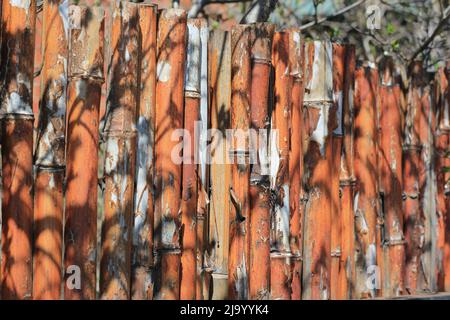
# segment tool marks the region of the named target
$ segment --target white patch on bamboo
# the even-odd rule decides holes
[[[157,81],[164,82],[164,83],[169,81],[170,80],[171,70],[171,66],[169,62],[167,61],[159,61],[157,64]]]

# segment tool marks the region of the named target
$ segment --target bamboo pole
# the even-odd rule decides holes
[[[156,150],[155,160],[156,170],[155,227],[156,233],[156,245],[160,266],[159,286],[155,296],[160,299],[180,299],[180,243],[181,175],[182,166],[171,157],[177,142],[172,140],[172,133],[182,128],[183,118],[183,97],[184,67],[186,52],[185,44],[186,40],[186,12],[179,9],[168,9],[161,12],[159,19],[157,47],[158,48],[156,100],[156,124],[155,128]]]
[[[208,72],[208,27],[207,20],[201,19],[199,23],[201,60],[200,58],[200,112],[199,116],[200,121],[197,126],[198,136],[199,134],[198,151],[199,162],[198,173],[198,187],[197,210],[197,215],[196,219],[197,223],[197,250],[196,254],[197,258],[197,275],[196,296],[197,300],[204,300],[206,294],[209,288],[208,284],[211,272],[207,266],[204,258],[206,250],[206,224],[208,212],[209,201],[208,197],[209,183],[209,161],[210,157],[207,146],[208,135],[207,135],[209,115]]]
[[[343,104],[342,113],[340,121],[342,126],[343,132],[341,155],[341,164],[339,168],[340,206],[340,215],[339,219],[341,227],[341,252],[339,272],[339,286],[338,299],[352,299],[355,286],[356,286],[355,271],[355,261],[354,257],[355,251],[355,223],[353,203],[355,186],[356,181],[354,167],[354,127],[355,123],[354,118],[354,98],[355,76],[356,61],[355,56],[355,47],[351,45],[346,45],[345,48],[344,78],[342,104]]]
[[[290,222],[290,241],[292,276],[291,285],[291,300],[301,300],[302,248],[302,239],[303,215],[304,211],[301,205],[302,190],[303,160],[303,149],[302,136],[304,124],[303,117],[304,76],[304,39],[302,39],[299,31],[295,29],[290,31],[289,36],[289,55],[290,75],[292,78],[291,101],[291,115],[289,123],[290,131],[289,166],[289,192]]]
[[[342,119],[343,113],[344,85],[345,63],[345,46],[341,44],[333,43],[333,97],[334,103],[333,107],[336,113],[336,127],[332,134],[332,152],[331,185],[331,256],[330,283],[330,298],[334,300],[339,299],[339,283],[340,263],[342,251],[341,238],[342,236],[341,213],[339,194],[339,172],[341,165],[341,157],[344,131]]]
[[[148,300],[153,298],[154,274],[153,248],[154,192],[153,184],[154,172],[153,162],[154,158],[154,140],[156,97],[156,47],[157,5],[142,2],[138,7],[139,19],[139,28],[141,43],[140,64],[139,113],[137,123],[136,181],[136,189],[134,197],[134,218],[133,233],[131,295],[133,300]]]
[[[184,128],[186,136],[184,136],[183,159],[182,196],[181,216],[182,230],[181,276],[180,289],[180,298],[183,300],[195,300],[197,293],[197,204],[198,193],[197,172],[197,163],[198,155],[194,154],[198,151],[198,142],[195,138],[196,128],[200,119],[200,103],[201,97],[200,92],[201,46],[200,31],[201,19],[188,19],[187,24],[188,31],[187,60],[185,79],[185,97]]]
[[[351,297],[357,299],[375,297],[377,294],[377,290],[380,285],[377,278],[369,282],[374,286],[368,288],[367,284],[370,276],[369,272],[371,267],[378,267],[378,256],[380,248],[377,239],[377,219],[378,183],[377,170],[378,164],[376,148],[377,142],[377,101],[378,79],[378,70],[371,67],[359,67],[355,73],[355,92],[354,111],[355,117],[354,140],[355,153],[354,164],[356,183],[353,201],[355,215],[354,219],[356,238],[355,249],[360,253],[355,256],[356,287]]]
[[[1,56],[2,66],[0,75],[3,80],[1,93],[1,106],[2,182],[2,253],[0,287],[2,299],[30,299],[32,292],[32,244],[33,214],[32,181],[33,126],[32,95],[35,21],[36,17],[36,4],[34,0],[18,4],[11,1],[3,1],[1,14],[2,28],[2,41]]]
[[[254,162],[251,166],[250,183],[249,191],[250,195],[250,219],[249,252],[250,256],[249,275],[249,299],[256,300],[268,299],[270,295],[270,198],[270,184],[267,165],[268,138],[267,131],[269,127],[269,105],[270,77],[272,69],[272,60],[271,56],[272,42],[275,26],[267,23],[259,23],[252,26],[251,55],[252,60],[251,81],[250,113],[252,134],[251,139],[252,150],[256,153]]]
[[[444,291],[450,291],[450,198],[449,189],[450,174],[447,168],[450,168],[450,159],[449,152],[450,148],[449,144],[450,136],[450,132],[448,132],[447,137],[446,160],[443,162],[446,168],[446,172],[444,178],[445,183],[444,188],[446,210],[445,219],[445,242],[443,263],[444,273]],[[450,61],[448,61],[446,67],[447,84],[446,97],[446,102],[444,102],[444,108],[442,113],[444,117],[445,121],[445,125],[447,128],[447,120],[449,116],[450,109]]]
[[[305,85],[306,91],[304,101],[307,115],[310,140],[307,147],[304,164],[304,179],[306,196],[305,219],[303,246],[303,264],[302,299],[329,299],[330,295],[331,223],[331,203],[329,178],[331,174],[331,133],[334,129],[334,111],[332,107],[333,100],[332,57],[332,47],[330,42],[322,42],[316,41],[307,43],[305,56],[306,62],[306,74]]]
[[[395,86],[399,86],[395,82],[393,73],[394,69],[393,61],[390,57],[386,57],[381,64],[381,73],[382,71],[380,90],[380,138],[381,184],[380,189],[384,197],[385,228],[387,237],[385,243],[387,252],[386,257],[386,275],[389,277],[388,286],[385,291],[385,296],[398,296],[402,294],[404,290],[404,283],[403,279],[404,271],[404,247],[402,197],[402,159],[401,144],[402,140],[401,133],[400,103],[395,93]]]
[[[410,81],[407,100],[408,105],[406,117],[403,152],[404,156],[403,176],[404,182],[405,238],[406,242],[405,253],[405,289],[408,294],[416,294],[418,287],[418,277],[421,272],[420,265],[421,254],[423,250],[423,244],[421,240],[424,234],[423,217],[420,208],[419,196],[420,192],[419,187],[419,162],[421,146],[419,138],[420,128],[420,119],[422,111],[421,98],[422,91],[424,84],[422,63],[418,61],[413,64],[410,73]]]
[[[35,208],[34,225],[34,259],[33,282],[33,299],[50,299],[55,300],[61,298],[62,268],[63,204],[63,184],[65,173],[65,127],[67,76],[68,40],[66,27],[68,23],[67,11],[69,6],[67,1],[45,1],[43,10],[44,57],[41,75],[40,119],[36,155]]]
[[[271,254],[270,258],[271,262],[271,295],[272,299],[281,299],[290,300],[291,266],[291,254],[289,236],[289,222],[290,218],[289,201],[290,197],[289,190],[289,153],[290,143],[289,128],[291,100],[291,83],[289,60],[289,32],[276,32],[273,39],[272,58],[275,71],[274,90],[275,100],[274,109],[272,115],[272,128],[269,147],[270,149],[270,160],[271,188],[275,195],[276,199],[271,224]]]
[[[231,55],[230,32],[216,29],[210,33],[209,52],[209,80],[211,96],[211,134],[213,142],[211,149],[211,161],[210,176],[211,184],[209,226],[208,254],[210,258],[213,270],[212,279],[212,299],[217,300],[227,299],[228,294],[228,264],[229,230],[230,197],[229,190],[231,186],[231,166],[227,161],[228,156],[227,144],[224,138],[226,129],[230,128],[231,81]]]
[[[251,66],[251,28],[247,25],[237,25],[232,29],[231,36],[231,84],[232,88],[231,97],[231,128],[235,130],[232,140],[232,181],[230,191],[231,208],[229,232],[230,236],[229,245],[228,276],[228,299],[248,299],[249,280],[248,275],[249,268],[248,241],[249,212],[250,208],[249,198],[250,166],[248,162],[249,146],[250,110]]]
[[[103,133],[106,147],[105,151],[104,190],[104,219],[102,227],[102,249],[100,277],[100,295],[102,299],[129,299],[130,295],[131,263],[131,246],[135,166],[136,158],[136,123],[138,104],[138,94],[140,85],[138,81],[138,57],[140,48],[139,39],[138,5],[130,2],[121,1],[114,4],[111,37],[112,56],[110,68],[105,129]]]
[[[71,22],[70,37],[70,50],[68,74],[69,83],[68,88],[67,119],[67,144],[66,153],[67,163],[64,237],[65,253],[64,258],[65,276],[64,299],[96,299],[96,254],[97,210],[98,132],[99,110],[101,95],[101,87],[104,80],[103,71],[104,13],[102,8],[70,5],[69,10],[69,18]]]

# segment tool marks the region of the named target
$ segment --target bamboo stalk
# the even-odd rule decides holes
[[[305,86],[306,90],[304,101],[309,122],[308,126],[310,139],[306,151],[304,166],[304,180],[306,196],[305,219],[303,247],[303,266],[302,299],[329,299],[330,295],[331,223],[331,218],[329,177],[331,176],[331,133],[334,129],[334,122],[335,113],[333,109],[332,48],[331,43],[315,41],[307,43],[305,56],[306,72]]]
[[[340,44],[333,43],[333,93],[334,103],[333,107],[336,113],[336,127],[332,134],[332,152],[331,185],[331,256],[330,283],[330,298],[334,300],[339,299],[339,283],[340,263],[342,252],[342,227],[340,218],[342,214],[340,206],[339,193],[339,172],[341,165],[341,157],[344,131],[342,122],[343,112],[345,61],[345,46]]]
[[[355,99],[354,103],[355,113],[354,143],[355,153],[354,165],[356,182],[353,201],[356,239],[355,248],[359,254],[355,257],[356,285],[352,298],[358,299],[376,297],[379,284],[376,278],[370,282],[374,287],[367,287],[370,268],[378,266],[378,255],[381,254],[377,236],[377,217],[378,183],[377,169],[378,165],[376,148],[377,142],[377,101],[378,79],[378,70],[371,67],[358,67],[355,73]]]
[[[174,161],[171,156],[178,143],[172,140],[172,133],[182,128],[183,116],[183,88],[184,64],[186,53],[185,43],[186,39],[186,12],[179,9],[168,9],[162,11],[159,18],[159,24],[157,45],[158,49],[156,98],[156,125],[155,129],[156,149],[155,165],[156,169],[155,229],[157,233],[156,238],[156,247],[158,252],[161,274],[159,278],[160,282],[156,292],[156,297],[160,299],[180,299],[180,241],[181,175],[182,165]]]
[[[156,96],[156,47],[157,5],[144,3],[139,5],[139,25],[141,44],[140,65],[139,114],[137,122],[136,184],[136,189],[134,197],[134,222],[133,231],[131,296],[133,300],[147,300],[153,298],[154,276],[153,246],[154,204],[153,198],[154,194],[153,182],[154,174],[154,146],[155,140],[154,136],[155,124]]]
[[[2,28],[2,41],[1,56],[2,66],[0,75],[3,80],[1,93],[1,109],[2,179],[2,253],[0,287],[2,299],[30,299],[32,294],[32,243],[33,221],[32,177],[33,129],[32,93],[36,4],[34,0],[19,5],[10,1],[3,1],[1,14]]]
[[[210,263],[213,269],[212,280],[212,300],[224,300],[228,295],[228,264],[229,230],[230,197],[229,190],[231,186],[231,166],[227,161],[227,145],[224,138],[226,129],[230,128],[231,81],[231,54],[230,33],[218,29],[211,32],[209,46],[209,81],[211,96],[211,126],[213,143],[211,149],[211,161],[210,175],[211,184],[209,224],[209,231],[208,252]]]
[[[445,226],[445,242],[443,263],[444,273],[444,290],[448,292],[450,289],[450,200],[449,189],[450,174],[447,168],[444,177],[445,184],[444,188],[446,211],[445,217],[446,221]],[[447,121],[449,112],[450,104],[450,61],[448,61],[446,68],[447,83],[446,98],[446,102],[444,102],[444,109],[442,113],[444,115],[445,123],[445,127],[447,127]],[[450,138],[450,131],[447,134],[447,139],[446,158],[444,162],[445,167],[448,168],[450,167],[450,161],[449,152],[450,148],[449,144]]]
[[[304,124],[303,117],[304,76],[304,42],[298,30],[294,29],[290,31],[289,40],[289,64],[291,68],[290,73],[292,79],[291,102],[291,116],[289,124],[290,128],[290,138],[291,142],[289,152],[289,175],[290,179],[289,183],[290,229],[290,242],[292,274],[291,287],[291,300],[301,300],[301,294],[302,246],[302,239],[303,215],[304,211],[301,205],[302,189],[301,179],[303,174],[303,149],[302,136]]]
[[[231,97],[231,128],[236,130],[232,139],[232,181],[230,191],[231,207],[229,233],[230,237],[229,244],[228,277],[228,298],[242,300],[248,298],[249,283],[248,274],[249,269],[248,240],[249,213],[250,207],[249,198],[250,166],[248,162],[249,146],[250,111],[251,65],[251,28],[247,25],[237,25],[231,31],[231,84],[232,88]]]
[[[43,11],[44,23],[43,30],[45,35],[52,35],[44,38],[44,62],[41,73],[40,119],[35,164],[36,168],[35,195],[34,240],[33,299],[50,299],[55,300],[61,298],[62,268],[63,204],[63,184],[65,173],[65,127],[68,47],[67,32],[65,28],[68,24],[67,14],[69,5],[67,1],[59,1],[55,2],[45,1]]]
[[[356,180],[354,170],[354,128],[355,124],[354,103],[355,71],[356,65],[355,50],[354,46],[345,45],[345,68],[344,73],[343,106],[341,118],[341,122],[343,127],[343,137],[341,153],[341,164],[339,169],[340,203],[340,207],[341,213],[339,218],[341,227],[341,252],[339,274],[339,299],[352,299],[355,286],[356,286],[355,261],[354,257],[355,251],[355,223],[353,201]]]
[[[384,197],[385,228],[387,237],[385,240],[385,246],[387,246],[386,263],[387,276],[389,277],[388,286],[385,291],[385,295],[390,296],[398,296],[402,294],[404,290],[404,283],[403,279],[404,269],[404,247],[402,197],[402,159],[401,144],[402,140],[401,133],[401,115],[400,104],[395,92],[396,83],[393,75],[394,69],[393,63],[390,57],[386,57],[381,66],[381,73],[382,71],[380,90],[380,140],[381,182],[380,189]]]
[[[289,205],[290,198],[289,189],[289,150],[290,146],[289,127],[290,116],[292,79],[289,75],[290,71],[289,60],[289,32],[277,32],[274,34],[272,51],[275,74],[274,89],[275,103],[272,115],[272,128],[269,147],[270,149],[270,159],[271,189],[275,193],[276,201],[273,210],[271,225],[271,235],[270,239],[271,243],[271,295],[272,299],[281,299],[290,300],[291,266],[291,254],[289,236],[290,233],[289,228],[290,212]]]
[[[200,103],[201,97],[200,92],[201,46],[200,31],[201,19],[188,19],[187,24],[188,30],[187,61],[185,79],[185,99],[184,126],[187,136],[184,137],[183,160],[182,195],[181,217],[182,227],[182,244],[181,267],[180,298],[184,300],[195,300],[197,293],[197,201],[198,196],[197,165],[196,161],[199,157],[195,153],[198,149],[198,141],[195,140],[196,127],[200,118]]]
[[[250,197],[250,219],[249,252],[250,256],[249,275],[249,298],[255,300],[268,299],[270,295],[270,186],[267,164],[268,139],[267,130],[269,126],[269,105],[270,77],[272,69],[271,49],[275,25],[266,23],[259,23],[252,26],[251,54],[252,58],[250,112],[252,133],[251,140],[252,147],[256,153],[256,161],[251,166],[250,185],[249,189]]]
[[[412,67],[410,77],[410,84],[408,90],[408,107],[406,117],[404,148],[403,146],[404,159],[403,176],[404,182],[405,238],[406,242],[405,253],[405,289],[408,294],[416,294],[418,287],[418,279],[421,272],[420,265],[421,254],[423,250],[423,244],[421,240],[424,234],[423,217],[421,213],[419,199],[420,195],[419,184],[419,162],[421,147],[419,138],[420,128],[420,119],[422,111],[421,99],[422,89],[424,85],[422,63],[420,62],[415,62]]]
[[[138,92],[140,86],[138,80],[138,57],[140,48],[139,39],[138,5],[130,2],[121,1],[114,4],[111,37],[112,56],[110,66],[106,117],[104,135],[106,145],[104,179],[105,183],[104,198],[104,219],[102,227],[102,249],[100,277],[100,295],[102,299],[129,299],[130,295],[131,263],[131,246],[135,166],[136,158],[136,123],[138,104]]]
[[[96,256],[97,208],[98,132],[99,110],[101,95],[101,87],[104,80],[103,71],[104,13],[102,8],[70,5],[69,10],[69,21],[71,21],[70,36],[70,51],[68,74],[69,83],[68,88],[67,119],[67,146],[66,151],[67,165],[64,238],[65,252],[64,256],[65,276],[64,299],[96,299]]]

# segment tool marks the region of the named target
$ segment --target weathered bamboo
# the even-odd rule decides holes
[[[64,260],[65,274],[64,299],[95,299],[96,277],[96,267],[97,195],[98,148],[99,108],[101,96],[101,87],[104,80],[103,71],[104,14],[102,8],[71,5],[69,9],[69,21],[71,21],[70,36],[70,50],[68,74],[69,83],[68,90],[67,117],[67,147],[66,152],[67,162],[66,185],[65,218],[64,238],[65,250]]]
[[[446,206],[445,225],[445,242],[443,263],[444,275],[444,291],[450,291],[450,190],[449,186],[450,180],[450,173],[448,169],[450,166],[450,147],[449,143],[450,139],[450,132],[447,133],[447,138],[446,159],[444,163],[446,172],[444,176],[445,185],[444,186],[445,202]],[[442,113],[447,122],[450,111],[450,61],[448,61],[446,67],[447,84],[446,97],[446,102],[444,102],[444,109]]]
[[[386,238],[385,243],[387,251],[386,258],[386,274],[389,278],[385,292],[385,296],[398,296],[402,294],[404,290],[404,246],[402,196],[402,153],[401,148],[402,144],[400,115],[401,113],[399,101],[394,91],[396,85],[393,73],[394,69],[393,60],[389,57],[385,57],[381,64],[380,107],[380,138],[379,136],[380,150],[379,157],[381,168],[381,181],[380,190],[384,197],[384,207]]]
[[[342,227],[340,222],[341,212],[339,196],[339,172],[341,165],[341,158],[343,138],[343,124],[342,119],[343,111],[345,56],[345,46],[337,43],[333,43],[333,96],[334,102],[333,107],[336,113],[336,127],[332,135],[332,163],[330,184],[331,184],[331,258],[330,281],[330,298],[335,300],[339,298],[339,280],[341,251],[341,231]]]
[[[355,75],[356,62],[354,46],[345,45],[345,62],[343,92],[342,101],[343,105],[341,119],[341,123],[343,130],[343,137],[341,153],[341,164],[339,168],[340,206],[341,245],[341,252],[339,272],[339,288],[338,299],[352,299],[354,290],[356,284],[355,261],[354,257],[355,251],[355,222],[353,206],[354,193],[356,180],[354,172],[354,97]]]
[[[180,219],[181,199],[181,178],[182,165],[173,159],[172,154],[178,142],[172,140],[172,134],[178,129],[182,129],[183,119],[183,111],[184,93],[183,82],[186,51],[185,45],[187,32],[186,27],[187,17],[186,12],[180,9],[168,9],[161,12],[159,19],[157,47],[158,49],[156,103],[157,107],[156,111],[155,140],[156,138],[155,172],[156,180],[155,216],[156,244],[158,261],[161,274],[158,278],[158,285],[155,298],[162,299],[180,299],[180,231],[181,223]]]
[[[139,62],[138,58],[140,46],[139,39],[138,5],[130,2],[120,1],[114,5],[111,35],[111,56],[105,127],[103,134],[106,146],[105,151],[104,181],[105,185],[104,194],[104,220],[102,226],[102,240],[100,272],[100,295],[102,299],[129,299],[131,290],[131,246],[133,211],[134,182],[136,155],[136,120],[137,116],[139,84],[138,77]]]
[[[232,52],[231,67],[231,129],[235,130],[232,140],[232,181],[230,190],[231,210],[230,216],[228,274],[228,299],[248,299],[248,274],[249,270],[248,239],[249,214],[250,206],[249,196],[250,166],[248,162],[249,148],[250,111],[251,65],[251,30],[249,25],[238,25],[231,31],[231,48]]]
[[[377,254],[379,249],[377,245],[377,203],[378,199],[377,158],[376,148],[377,142],[377,108],[378,70],[370,67],[359,67],[355,73],[355,91],[354,112],[355,116],[354,143],[355,156],[354,161],[354,170],[356,181],[353,202],[355,215],[354,219],[356,238],[355,249],[357,250],[355,254],[356,282],[352,298],[359,299],[377,296],[378,284],[375,272],[375,278],[370,278],[377,269]],[[374,287],[368,287],[366,283],[370,283]]]
[[[290,141],[289,128],[291,101],[291,93],[292,79],[289,74],[290,73],[289,58],[289,32],[275,32],[273,40],[272,58],[275,71],[274,90],[275,101],[272,116],[272,128],[270,140],[270,160],[271,188],[275,195],[276,200],[273,209],[270,238],[271,246],[270,266],[271,274],[271,298],[289,300],[290,298],[291,268],[291,254],[289,236],[290,235],[289,228],[290,212],[289,203],[289,157]]]
[[[2,64],[0,75],[3,82],[0,94],[1,98],[1,107],[0,112],[1,122],[2,166],[2,253],[0,278],[1,294],[2,299],[30,299],[32,292],[32,243],[33,221],[32,178],[33,128],[32,93],[34,50],[34,39],[36,12],[36,4],[34,0],[25,2],[3,1],[1,14],[2,36],[1,60]]]
[[[209,201],[208,197],[209,181],[209,168],[208,164],[210,157],[208,153],[207,142],[208,138],[207,135],[209,115],[208,106],[209,106],[208,81],[208,29],[207,20],[201,19],[199,23],[201,60],[199,61],[200,65],[200,112],[199,116],[200,121],[197,126],[199,139],[198,148],[199,166],[198,171],[199,175],[198,184],[197,213],[196,221],[197,219],[197,250],[196,254],[197,258],[197,274],[196,297],[199,301],[205,299],[205,294],[209,288],[208,281],[210,277],[211,271],[206,265],[204,259],[206,248],[205,237],[206,233],[205,229],[206,225]]]
[[[447,158],[448,140],[448,136],[450,127],[447,101],[448,89],[449,86],[445,68],[441,67],[437,71],[435,80],[436,84],[434,96],[436,114],[435,149],[436,152],[434,162],[434,167],[436,179],[436,214],[438,223],[437,230],[436,265],[437,291],[445,291],[445,270],[444,263],[445,251],[446,211],[445,188],[445,163]]]
[[[140,63],[139,113],[137,123],[136,179],[136,189],[134,197],[134,218],[133,233],[131,295],[133,300],[145,300],[152,299],[154,282],[153,257],[153,237],[154,203],[153,199],[154,191],[153,185],[154,169],[154,140],[156,97],[156,64],[157,8],[154,4],[144,3],[139,5],[139,28],[141,43]]]
[[[291,298],[293,300],[301,300],[302,246],[303,209],[301,206],[301,179],[303,172],[303,151],[302,136],[304,123],[303,118],[304,75],[304,41],[301,37],[299,31],[294,29],[289,32],[289,58],[290,74],[292,78],[291,101],[291,116],[289,121],[290,133],[289,164],[289,187],[290,227],[289,232],[291,256]]]
[[[252,134],[251,139],[252,147],[256,158],[251,167],[250,185],[249,189],[250,197],[250,221],[249,252],[250,256],[249,275],[249,299],[257,300],[268,299],[270,294],[270,185],[267,162],[268,140],[267,130],[269,129],[269,99],[270,77],[272,69],[272,61],[271,57],[272,43],[275,25],[266,23],[252,25],[251,55],[252,57],[250,113]]]
[[[198,193],[197,170],[197,162],[198,156],[194,153],[198,151],[198,141],[195,140],[196,127],[200,118],[200,103],[201,97],[200,92],[201,46],[200,31],[201,19],[188,19],[187,25],[188,29],[187,60],[185,80],[185,99],[184,126],[185,134],[184,138],[183,157],[182,198],[181,212],[182,232],[181,277],[180,288],[180,298],[184,300],[195,300],[197,292],[197,203]]]
[[[423,250],[423,238],[424,234],[423,217],[420,209],[419,194],[419,162],[421,146],[419,138],[420,128],[420,120],[422,111],[421,97],[424,84],[422,63],[416,60],[411,67],[407,101],[408,105],[407,110],[404,136],[403,155],[404,153],[403,166],[404,192],[404,206],[405,214],[404,225],[406,245],[405,248],[405,289],[408,294],[416,294],[418,287],[418,278],[421,271],[420,265],[421,253]]]
[[[305,220],[303,246],[303,254],[302,299],[329,299],[330,295],[331,223],[331,191],[329,181],[331,174],[331,133],[334,129],[335,119],[335,113],[333,107],[332,50],[331,42],[324,42],[316,41],[307,43],[305,57],[306,71],[304,104],[307,112],[310,140],[307,147],[304,163],[304,182],[306,195]]]
[[[65,172],[65,127],[67,76],[68,43],[66,26],[68,25],[68,1],[45,1],[43,11],[43,34],[47,35],[43,40],[44,61],[41,73],[41,86],[39,130],[36,153],[35,209],[34,224],[33,299],[61,299],[62,271],[63,201],[63,184]]]
[[[230,128],[231,81],[231,56],[230,33],[216,29],[210,34],[209,51],[209,80],[211,96],[211,138],[214,142],[211,147],[211,158],[210,177],[211,185],[210,196],[209,233],[208,250],[213,270],[212,278],[213,282],[212,299],[219,300],[226,299],[228,295],[227,284],[228,264],[229,230],[230,196],[229,191],[231,184],[231,165],[227,162],[228,152],[225,138],[225,131]]]

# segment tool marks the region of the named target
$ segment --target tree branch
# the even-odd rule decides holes
[[[247,24],[259,22],[263,22],[267,21],[270,15],[276,7],[278,0],[255,0],[250,7],[250,9],[246,12],[244,16],[239,23],[243,24]]]

